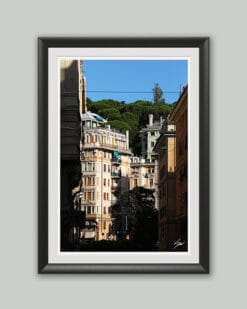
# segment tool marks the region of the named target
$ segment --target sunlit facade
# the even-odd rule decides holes
[[[118,192],[123,192],[129,189],[130,160],[129,139],[129,133],[123,134],[111,129],[104,119],[98,115],[90,112],[85,112],[82,116],[83,132],[84,136],[83,151],[81,157],[82,189],[81,210],[85,211],[86,217],[85,227],[81,232],[80,239],[93,240],[112,239],[111,228],[112,224],[111,207],[116,201]]]

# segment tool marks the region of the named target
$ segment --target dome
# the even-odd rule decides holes
[[[82,114],[82,121],[85,121],[90,120],[98,122],[105,123],[108,121],[106,120],[101,116],[95,113],[93,113],[89,111],[88,111]]]

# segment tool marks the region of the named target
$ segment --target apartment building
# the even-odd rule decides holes
[[[142,128],[139,133],[140,134],[141,144],[141,151],[142,157],[146,159],[151,162],[152,161],[153,149],[156,143],[156,142],[160,135],[160,132],[164,119],[161,117],[159,121],[154,121],[153,118],[153,114],[149,114],[149,121],[145,128]]]
[[[159,221],[159,249],[163,251],[165,250],[169,250],[177,239],[176,226],[176,186],[175,177],[176,155],[176,146],[175,129],[175,125],[167,119],[164,123],[161,130],[160,134],[161,134],[155,146],[154,150],[156,154],[156,157],[158,169],[158,190],[157,194],[159,198],[158,199]]]
[[[176,127],[176,166],[175,170],[176,176],[176,214],[177,224],[176,229],[177,239],[184,243],[183,250],[187,250],[187,216],[188,208],[187,210],[188,200],[188,176],[187,172],[188,144],[188,86],[185,86],[181,95],[179,99],[171,113],[169,117],[170,120],[173,121]]]
[[[131,159],[131,169],[130,186],[130,190],[138,186],[140,186],[149,189],[154,189],[155,185],[155,167],[154,163],[150,162],[143,158],[136,156],[132,156]]]
[[[92,240],[112,239],[111,230],[112,223],[111,210],[111,206],[116,202],[118,193],[129,190],[130,158],[131,153],[129,149],[129,134],[127,130],[125,135],[118,132],[107,125],[107,121],[98,115],[88,111],[82,114],[82,121],[84,140],[81,158],[82,188],[81,210],[86,212],[86,223],[85,227],[81,232],[81,239]]]

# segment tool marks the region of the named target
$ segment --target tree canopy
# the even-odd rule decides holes
[[[130,134],[130,147],[135,155],[141,155],[141,151],[139,135],[139,130],[144,127],[145,127],[148,122],[148,114],[154,114],[154,120],[159,120],[161,116],[166,119],[171,110],[173,105],[160,102],[153,103],[153,102],[145,100],[139,100],[128,104],[124,102],[110,99],[106,99],[98,101],[93,101],[88,98],[87,100],[88,110],[89,110],[102,116],[107,119],[110,125],[120,131],[125,133],[126,130],[129,130]]]
[[[108,122],[111,126],[112,127],[118,129],[120,132],[125,133],[127,129],[128,130],[130,131],[131,128],[128,123],[123,121],[117,120],[113,120]]]
[[[114,221],[113,232],[117,235],[119,239],[125,239],[126,235],[128,235],[130,239],[139,245],[143,249],[154,249],[156,243],[158,239],[158,233],[157,219],[158,212],[154,207],[155,199],[153,194],[153,190],[147,189],[143,187],[136,187],[131,190],[121,194],[118,198],[118,202],[112,207],[112,215],[115,219]]]
[[[100,109],[100,115],[102,116],[109,121],[113,120],[117,120],[121,119],[121,115],[119,110],[117,108],[109,107],[108,108]]]

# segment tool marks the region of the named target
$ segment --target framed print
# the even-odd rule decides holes
[[[38,38],[38,258],[38,273],[209,273],[209,38],[202,37],[182,38]]]

